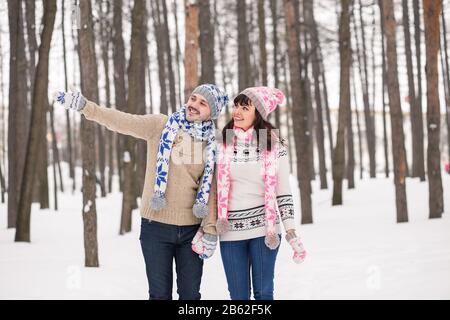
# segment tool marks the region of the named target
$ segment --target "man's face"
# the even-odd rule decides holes
[[[206,99],[202,95],[196,94],[192,94],[187,102],[186,107],[187,105],[186,112],[186,119],[191,122],[199,122],[206,121],[210,119],[211,113],[209,105]]]

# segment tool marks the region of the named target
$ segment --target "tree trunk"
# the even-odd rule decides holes
[[[198,62],[199,40],[199,9],[198,2],[185,0],[185,60],[184,64],[185,70],[185,87],[184,92],[185,100],[187,100],[189,96],[198,84]]]
[[[175,82],[174,75],[172,57],[172,53],[170,39],[170,34],[168,24],[168,17],[166,0],[161,0],[163,17],[163,21],[162,30],[163,34],[161,38],[164,44],[166,55],[166,60],[169,85],[170,95],[169,93],[170,109],[173,112],[177,111],[176,98]],[[211,43],[214,44],[214,42]]]
[[[261,78],[261,82],[263,86],[267,86],[268,80],[267,52],[266,47],[266,36],[264,4],[265,4],[265,0],[258,0],[257,6],[258,10],[258,18],[259,42],[260,60]]]
[[[49,0],[44,2],[44,9],[43,28],[39,50],[39,59],[36,71],[35,82],[35,86],[33,92],[33,106],[31,116],[31,121],[34,125],[30,128],[25,160],[24,173],[21,188],[15,238],[15,242],[30,242],[30,224],[31,212],[32,192],[37,169],[36,164],[40,162],[35,161],[42,156],[40,148],[43,128],[43,124],[48,105],[48,100],[47,96],[48,88],[48,76],[49,54],[56,12],[56,0]]]
[[[441,156],[439,147],[440,143],[440,124],[441,118],[440,110],[439,87],[438,57],[440,32],[439,17],[441,13],[441,1],[423,0],[426,50],[426,70],[427,92],[427,134],[428,138],[427,159],[427,168],[429,184],[429,218],[441,218],[444,210],[443,195],[443,190],[441,172]]]
[[[376,144],[374,121],[374,116],[371,111],[369,97],[368,72],[366,51],[366,45],[364,27],[364,23],[362,11],[361,0],[359,0],[359,4],[360,10],[359,14],[360,26],[362,31],[361,34],[362,38],[360,40],[358,31],[356,25],[356,16],[355,18],[354,29],[355,27],[354,33],[356,45],[359,69],[360,71],[361,84],[363,97],[364,111],[364,115],[366,130],[367,149],[369,154],[369,167],[370,177],[372,178],[376,177]]]
[[[9,29],[10,38],[9,91],[8,134],[8,162],[9,166],[8,171],[8,218],[7,227],[12,228],[16,227],[16,223],[24,165],[28,135],[28,117],[29,113],[27,109],[26,73],[27,65],[25,54],[25,43],[23,26],[22,1],[18,0],[8,0]]]
[[[381,26],[382,48],[382,100],[383,130],[383,139],[385,162],[385,175],[388,179],[390,170],[389,165],[388,140],[387,133],[386,105],[387,78],[387,74],[385,42],[384,20],[383,7],[379,1],[380,13]]]
[[[129,86],[127,112],[131,113],[135,113],[145,108],[145,86],[141,86],[145,83],[145,69],[141,67],[141,63],[145,59],[143,55],[144,51],[142,47],[146,45],[146,41],[142,41],[146,33],[145,20],[146,22],[146,10],[145,3],[141,1],[136,1],[132,11],[132,22],[131,45],[130,60],[128,70],[128,80]],[[135,183],[134,178],[133,169],[136,158],[134,152],[135,146],[135,142],[131,137],[127,137],[125,145],[125,154],[129,154],[125,156],[124,165],[124,184],[123,193],[122,216],[120,227],[120,235],[131,231],[132,213],[133,206],[136,198],[134,187]]]
[[[160,88],[160,113],[168,115],[169,109],[167,98],[166,77],[166,64],[165,60],[166,56],[165,51],[165,46],[164,39],[167,35],[163,35],[163,21],[161,17],[160,2],[159,0],[155,1],[150,1],[153,19],[155,36],[157,44],[157,49],[158,69]],[[188,41],[187,37],[185,41]]]
[[[199,25],[200,35],[199,42],[200,46],[201,64],[201,70],[200,83],[215,83],[215,61],[214,54],[215,34],[214,26],[211,22],[210,0],[199,0]]]
[[[111,108],[111,92],[110,83],[109,52],[111,45],[111,26],[109,22],[110,16],[110,3],[108,2],[105,3],[105,8],[102,7],[102,3],[99,1],[100,21],[100,33],[102,41],[100,46],[105,80],[105,103],[106,107]],[[114,163],[113,159],[114,149],[113,136],[113,132],[107,130],[106,134],[107,144],[108,174],[107,181],[107,185],[105,180],[105,188],[109,194],[112,189],[112,180],[114,173]],[[108,186],[106,189],[106,185]]]
[[[239,91],[251,86],[254,80],[250,78],[252,74],[250,60],[250,47],[248,26],[246,16],[246,2],[241,0],[236,0],[236,7],[238,35],[238,87]]]
[[[416,74],[418,86],[417,96],[415,109],[414,115],[416,118],[414,121],[416,125],[415,136],[417,156],[417,174],[420,178],[422,182],[425,180],[424,138],[423,117],[422,96],[423,98],[422,81],[422,75],[423,71],[422,69],[421,34],[423,32],[421,28],[420,5],[419,0],[413,0],[414,19],[415,31],[415,46],[416,50],[415,54],[416,58]]]
[[[394,6],[392,0],[384,0],[380,2],[382,6],[384,18],[383,21],[386,40],[387,74],[387,84],[388,88],[391,123],[392,145],[392,151],[394,162],[394,179],[396,198],[397,222],[408,222],[408,217],[406,191],[406,155],[404,143],[403,119],[400,98],[398,76],[396,38],[396,24],[394,12]]]
[[[447,40],[446,25],[444,14],[444,8],[442,8],[442,15],[441,13],[443,33],[442,31],[443,38],[442,43],[443,43],[444,55],[443,70],[446,70],[446,77],[444,75],[444,79],[446,78],[446,83],[445,85],[447,89],[446,112],[447,137],[447,145],[448,159],[450,163],[450,71],[449,60],[448,47]]]
[[[176,60],[177,68],[178,98],[178,105],[181,105],[185,102],[182,100],[181,89],[181,63],[180,59],[182,59],[181,54],[181,50],[179,40],[178,16],[178,8],[177,4],[178,0],[173,0],[173,12],[175,23],[175,28],[176,34],[175,32],[176,40]],[[152,99],[150,99],[150,106],[152,110]],[[149,85],[150,92],[151,94],[151,82]],[[149,61],[148,65],[149,63],[150,65],[150,59]],[[149,79],[150,81],[150,77],[149,75]]]
[[[98,254],[97,231],[96,194],[95,155],[95,127],[93,123],[88,121],[82,117],[80,126],[83,175],[82,181],[83,189],[83,213],[84,233],[85,267],[99,267]],[[79,54],[82,92],[88,100],[98,103],[98,80],[92,15],[92,8],[90,0],[80,0],[80,8],[81,24],[82,28],[78,30],[79,44]]]
[[[122,0],[115,0],[113,3],[113,43],[114,51],[113,49],[114,81],[115,105],[117,110],[125,111],[126,105],[126,82],[125,78],[126,74],[125,69],[125,50],[122,32]],[[120,190],[121,192],[123,189],[123,159],[124,137],[117,135],[117,139],[116,152],[117,158],[116,158],[118,170]]]
[[[362,140],[362,136],[359,115],[357,97],[357,93],[355,83],[356,83],[355,78],[355,72],[356,72],[353,62],[352,64],[352,70],[353,70],[351,78],[352,86],[353,90],[354,106],[356,121],[357,127],[359,158],[360,176],[360,180],[364,179],[363,178],[363,173],[364,169],[363,164]]]
[[[418,171],[419,163],[421,157],[418,153],[417,145],[418,145],[417,139],[421,139],[417,135],[417,108],[414,78],[413,69],[412,59],[411,42],[411,37],[409,27],[410,26],[409,19],[409,15],[408,0],[402,0],[403,14],[403,26],[405,42],[405,52],[407,72],[408,82],[408,101],[410,105],[411,130],[412,142],[412,177],[419,177]],[[424,175],[420,177],[423,182],[422,177],[424,180]]]
[[[296,24],[293,0],[283,0],[286,26],[286,38],[288,50],[291,91],[292,98],[294,131],[296,148],[297,162],[297,173],[299,181],[301,201],[302,218],[300,223],[304,224],[313,222],[312,213],[311,191],[309,157],[308,153],[310,140],[308,130],[308,111],[307,106],[303,100],[300,89],[303,81],[301,78],[300,51],[300,47],[295,27]]]
[[[54,111],[52,106],[51,105],[49,106],[50,116],[51,133],[52,139],[52,161],[53,181],[54,201],[54,205],[55,211],[58,211],[58,191],[57,174],[57,170],[56,168],[59,161],[59,154],[57,146],[56,136],[54,124]],[[61,182],[61,188],[62,186],[62,180]]]
[[[69,110],[66,110],[65,114],[66,120],[67,149],[68,153],[69,171],[69,175],[72,180],[72,191],[74,192],[76,189],[76,184],[74,164],[74,160],[72,142],[73,141]],[[67,61],[66,44],[65,29],[65,25],[66,24],[62,23],[62,32],[63,54],[64,78],[65,87],[65,91],[69,90],[68,89],[68,82]],[[65,21],[65,0],[62,0],[61,11],[62,17],[62,21]]]
[[[334,150],[333,163],[333,192],[332,205],[339,205],[343,204],[342,189],[342,181],[344,177],[345,163],[345,137],[347,126],[350,103],[350,77],[351,55],[350,21],[350,0],[342,0],[341,3],[342,9],[339,24],[339,41],[340,63],[340,92],[339,105],[338,128],[336,138],[336,145]]]
[[[278,28],[278,9],[277,5],[278,1],[276,0],[270,0],[270,7],[272,19],[272,26],[273,48],[273,67],[274,87],[278,88],[279,84],[279,69],[278,71],[279,66],[278,62],[279,52]],[[280,112],[278,107],[275,111],[275,115],[276,127],[280,129]]]
[[[313,1],[304,1],[304,15],[305,23],[310,33],[310,38],[312,54],[312,69],[314,81],[314,89],[316,112],[317,119],[316,128],[316,136],[319,160],[320,189],[328,189],[326,173],[325,150],[324,131],[324,127],[322,105],[322,98],[320,82],[319,46],[320,47],[319,37],[314,15],[314,5]]]

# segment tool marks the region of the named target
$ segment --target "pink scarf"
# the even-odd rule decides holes
[[[254,128],[252,127],[246,131],[240,128],[234,127],[233,147],[223,144],[219,144],[219,148],[217,178],[218,214],[217,229],[218,234],[222,234],[228,231],[229,227],[228,216],[228,206],[229,194],[231,187],[230,166],[235,145],[237,141],[242,141],[249,144],[253,139]],[[265,243],[271,249],[276,249],[279,244],[279,238],[275,227],[277,214],[276,205],[277,171],[277,158],[278,150],[277,143],[272,143],[271,150],[264,150],[263,154],[263,163],[264,195],[265,217],[266,230]]]

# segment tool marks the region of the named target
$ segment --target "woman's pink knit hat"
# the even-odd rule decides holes
[[[268,115],[273,111],[274,111],[279,104],[283,103],[285,96],[282,91],[276,88],[265,87],[261,86],[262,87],[253,87],[247,88],[240,93],[245,95],[252,100],[252,102],[256,108],[263,118],[263,119],[267,121]]]

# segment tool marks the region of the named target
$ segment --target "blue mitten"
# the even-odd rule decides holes
[[[54,94],[54,100],[61,105],[62,105],[67,109],[78,111],[81,111],[85,106],[87,101],[80,92],[67,92],[59,91]]]

